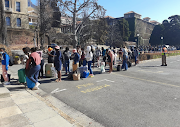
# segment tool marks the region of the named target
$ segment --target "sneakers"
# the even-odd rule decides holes
[[[38,90],[40,88],[38,87],[40,84],[38,81],[32,89],[33,90]]]
[[[91,78],[95,76],[92,74],[89,75]]]
[[[10,85],[10,82],[3,82],[3,85]]]

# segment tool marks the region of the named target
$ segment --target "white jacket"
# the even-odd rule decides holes
[[[91,51],[91,47],[89,46],[87,46],[87,48],[86,52],[85,57],[87,61],[92,61],[93,57],[93,53]]]

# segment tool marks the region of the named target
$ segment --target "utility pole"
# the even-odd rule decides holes
[[[4,0],[0,0],[1,16],[0,14],[1,17],[0,18],[1,26],[0,27],[1,35],[0,35],[2,39],[2,42],[1,43],[5,45],[7,45],[6,41],[7,33],[7,28],[5,18],[5,13],[4,6],[5,8]]]

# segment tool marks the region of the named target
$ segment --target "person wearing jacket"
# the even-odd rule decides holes
[[[70,54],[71,56],[69,49],[69,47],[66,47],[65,51],[63,53],[64,59],[65,63],[64,61],[65,65],[66,75],[68,75],[66,74],[70,72],[70,65],[69,67],[70,63]]]
[[[60,49],[60,47],[58,46],[55,47],[56,52],[54,60],[54,64],[56,71],[57,69],[58,79],[56,79],[56,82],[61,82],[61,73],[62,63],[62,59],[63,59]]]
[[[4,48],[0,48],[0,53],[2,56],[1,60],[2,64],[2,75],[4,79],[5,82],[2,84],[6,85],[10,85],[10,83],[8,77],[7,70],[8,72],[9,61],[10,59],[8,54],[6,53]]]
[[[93,77],[94,77],[93,72],[91,66],[93,58],[93,54],[91,50],[91,46],[87,46],[86,53],[85,57],[88,63],[88,69],[90,72],[90,76]]]
[[[41,62],[41,60],[40,55],[35,51],[37,50],[35,46],[34,48],[31,48],[31,53],[28,60],[27,59],[26,65],[26,69],[30,69],[27,76],[31,81],[35,83],[35,85],[33,89],[34,90],[40,89],[38,87],[40,84],[38,81],[39,72],[41,68],[40,64]],[[31,68],[30,66],[31,64]]]
[[[74,53],[71,55],[71,59],[73,60],[73,72],[76,71],[79,65],[80,57],[79,53],[78,55],[76,48],[75,50],[74,48],[72,52]]]

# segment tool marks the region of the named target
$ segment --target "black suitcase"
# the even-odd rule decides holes
[[[133,64],[129,61],[127,61],[128,68],[129,67],[133,66],[131,65]]]
[[[119,65],[117,65],[117,71],[120,71],[121,70],[121,66]]]
[[[1,82],[4,82],[4,79],[1,73]],[[8,77],[10,83],[10,76],[12,75],[8,74]]]

